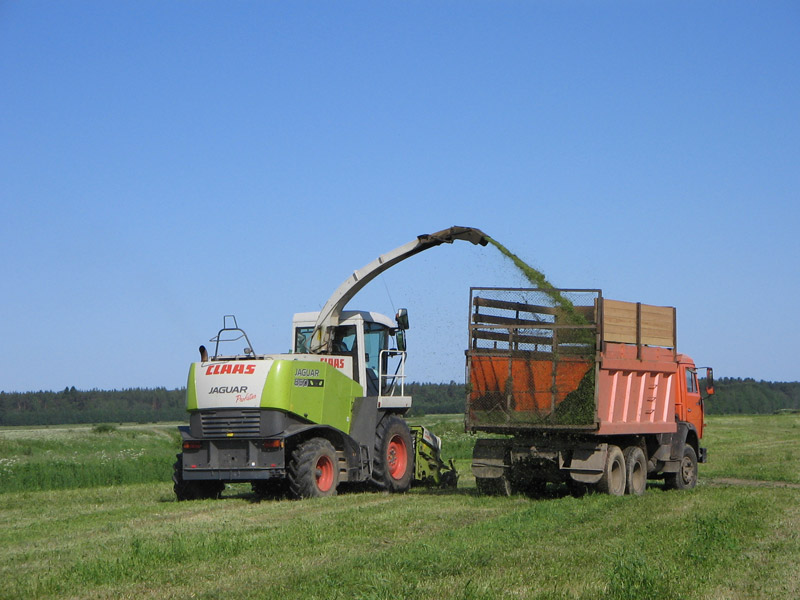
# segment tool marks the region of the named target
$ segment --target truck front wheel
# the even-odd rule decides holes
[[[668,489],[680,489],[682,490],[694,488],[697,482],[698,476],[698,465],[696,453],[692,446],[685,444],[683,455],[678,472],[665,474],[665,484]]]
[[[388,417],[381,421],[376,430],[375,445],[375,457],[373,463],[372,479],[375,485],[381,489],[385,489],[391,492],[404,492],[409,489],[414,471],[414,459],[412,441],[409,427],[405,421],[397,417]]]
[[[288,475],[290,494],[296,498],[306,498],[330,496],[336,495],[339,478],[338,461],[334,447],[329,441],[323,438],[313,438],[298,445],[293,452],[288,468]]]

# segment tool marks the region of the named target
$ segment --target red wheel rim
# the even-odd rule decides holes
[[[323,492],[329,491],[332,487],[334,476],[333,464],[331,460],[328,456],[320,456],[316,464],[316,484],[319,490]]]
[[[400,435],[396,435],[391,438],[387,448],[387,463],[390,476],[394,479],[400,479],[405,475],[408,464],[408,456],[407,447],[403,439]]]

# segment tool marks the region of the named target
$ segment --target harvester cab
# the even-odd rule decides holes
[[[330,350],[320,355],[320,360],[341,369],[347,364],[345,373],[361,385],[365,396],[392,397],[405,397],[405,330],[409,327],[406,319],[404,329],[397,321],[393,322],[387,317],[379,313],[363,311],[345,311],[340,318],[340,324],[333,329]],[[310,354],[311,338],[320,313],[311,312],[294,314],[292,352],[298,354]]]

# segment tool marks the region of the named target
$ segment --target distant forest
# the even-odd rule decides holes
[[[82,391],[70,386],[59,392],[47,391],[16,393],[0,392],[0,426],[115,423],[128,422],[146,423],[168,421],[187,421],[184,389],[168,390],[164,388],[105,391],[99,390]],[[800,382],[783,383],[758,381],[748,378],[719,378],[715,384],[716,394],[706,402],[707,414],[765,414],[788,410],[800,410]],[[406,386],[406,392],[413,397],[412,415],[459,413],[464,411],[465,385],[453,382],[436,384],[428,383],[411,383]]]

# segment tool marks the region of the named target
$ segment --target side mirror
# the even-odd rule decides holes
[[[409,329],[409,322],[408,318],[407,309],[403,308],[398,310],[395,318],[399,329],[404,330]]]
[[[705,370],[707,371],[706,376],[706,392],[709,396],[714,394],[714,389],[713,370],[710,366]]]
[[[402,352],[405,352],[407,348],[406,345],[405,335],[405,331],[400,330],[396,332],[396,339],[397,349]]]

